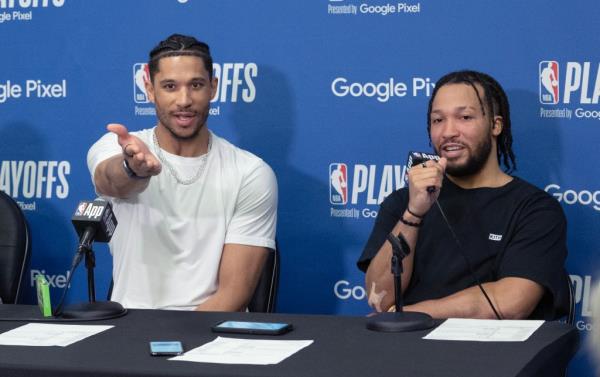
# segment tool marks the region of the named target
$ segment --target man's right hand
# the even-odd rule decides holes
[[[124,125],[112,123],[107,126],[107,130],[114,133],[118,136],[118,142],[123,150],[123,155],[132,171],[140,177],[148,177],[158,175],[161,171],[162,167],[160,162],[144,142],[137,137],[130,134]]]
[[[443,157],[437,162],[431,160],[418,165],[414,166],[408,171],[409,197],[409,201],[408,206],[411,212],[420,216],[424,216],[429,210],[439,195],[447,163],[447,159]],[[431,192],[427,189],[434,186],[435,190]]]

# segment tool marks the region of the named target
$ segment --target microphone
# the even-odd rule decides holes
[[[411,169],[412,167],[423,163],[430,160],[438,161],[441,159],[438,155],[421,152],[409,151],[408,158],[406,166],[407,171]],[[436,188],[433,186],[429,186],[426,190],[430,193],[436,192]]]
[[[93,241],[100,242],[109,242],[113,234],[118,223],[115,216],[110,203],[102,198],[97,198],[92,201],[80,201],[78,206],[72,218],[72,222],[79,236],[79,247],[89,247]]]
[[[399,332],[423,330],[433,327],[435,324],[432,318],[428,314],[419,312],[403,312],[402,289],[401,276],[403,272],[402,261],[406,256],[410,254],[410,248],[404,236],[400,233],[396,235],[389,233],[387,239],[392,246],[391,271],[394,281],[395,312],[380,313],[367,320],[366,325],[367,329],[374,331],[393,332]]]
[[[95,257],[92,247],[92,242],[109,242],[112,237],[118,223],[115,216],[110,203],[102,198],[97,198],[92,201],[81,201],[72,217],[72,222],[79,236],[79,245],[72,264],[68,279],[58,306],[54,312],[54,316],[60,316],[64,319],[85,320],[95,320],[115,318],[125,315],[127,311],[118,303],[110,301],[97,302],[95,298],[95,288],[94,277]],[[74,271],[84,256],[88,280],[88,290],[89,302],[74,304],[62,310],[67,291]]]

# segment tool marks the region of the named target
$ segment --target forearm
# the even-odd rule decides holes
[[[195,308],[196,311],[223,311],[227,312],[242,311],[246,309],[248,302],[245,298],[249,296],[249,292],[242,295],[236,294],[233,292],[227,292],[226,290],[222,290],[216,292],[205,301]]]
[[[100,194],[118,198],[125,198],[145,190],[149,183],[150,177],[143,179],[135,179],[128,176],[123,167],[124,155],[116,155],[104,161],[98,165],[94,174],[95,187]]]
[[[458,292],[449,296],[438,299],[422,301],[412,305],[406,305],[403,310],[410,311],[415,311],[427,313],[434,318],[442,319],[449,318],[466,318],[489,319],[496,319],[495,315],[478,286],[474,286]],[[497,304],[490,293],[489,284],[483,284],[484,288],[488,294],[494,305],[497,309]]]
[[[218,286],[217,291],[204,302],[196,307],[196,310],[203,311],[241,311],[245,310],[255,290],[267,256],[268,249],[261,247],[236,244],[225,244],[219,269]]]
[[[388,240],[386,241],[371,262],[367,270],[365,280],[369,301],[369,305],[377,311],[382,311],[394,303],[394,278],[391,272],[391,266],[392,248]],[[399,221],[390,233],[397,235],[401,233],[405,238],[410,249],[409,255],[404,258],[402,262],[403,269],[401,283],[403,292],[407,287],[412,275],[416,242],[418,231],[418,227],[409,226]],[[420,223],[419,219],[405,212],[404,217],[408,222]]]
[[[508,277],[495,282],[486,283],[482,285],[501,319],[524,319],[529,317],[543,296],[544,290],[542,286],[530,280],[524,278]],[[440,299],[423,301],[415,304],[406,306],[404,310],[425,312],[436,318],[468,318],[495,319],[496,315],[478,286],[474,286]]]

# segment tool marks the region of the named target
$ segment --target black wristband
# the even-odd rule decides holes
[[[128,177],[134,179],[145,179],[150,177],[143,177],[136,174],[131,168],[126,158],[124,158],[123,161],[122,167]]]
[[[404,224],[413,227],[421,227],[422,223],[416,223],[410,222],[404,219],[403,217],[404,216],[400,217],[400,221]]]
[[[425,215],[424,214],[422,215],[418,215],[412,211],[411,211],[409,207],[407,206],[406,210],[407,210],[409,214],[417,218],[422,219],[423,219]]]

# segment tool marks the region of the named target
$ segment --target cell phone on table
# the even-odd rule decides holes
[[[149,341],[150,351],[151,356],[175,356],[183,354],[183,347],[181,341]]]
[[[231,321],[227,320],[218,323],[212,327],[212,331],[216,332],[248,334],[267,335],[277,335],[286,333],[292,330],[293,328],[292,324],[288,323],[264,322],[242,321]]]

